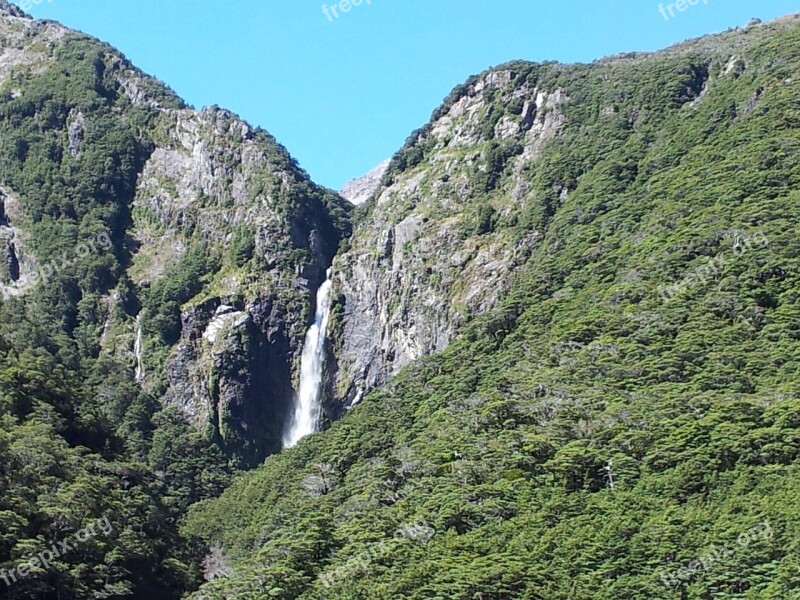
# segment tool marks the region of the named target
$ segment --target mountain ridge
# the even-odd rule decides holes
[[[312,183],[284,148],[270,135],[215,107],[195,112],[159,81],[144,74],[112,47],[50,21],[34,21],[6,5],[0,21],[0,200],[1,298],[0,307],[0,462],[0,506],[5,534],[0,546],[0,573],[13,573],[44,540],[60,540],[83,531],[87,520],[107,517],[113,534],[99,536],[81,551],[23,579],[3,580],[3,593],[13,598],[119,596],[177,598],[200,584],[203,550],[176,530],[187,505],[221,493],[235,470],[258,464],[280,449],[285,418],[289,414],[300,348],[318,284],[349,227],[348,204],[333,193]]]
[[[207,582],[196,597],[214,600],[267,590],[286,598],[689,598],[796,597],[796,490],[798,406],[798,252],[793,225],[797,208],[800,45],[798,16],[687,43],[678,50],[574,65],[516,62],[488,71],[461,84],[395,155],[380,187],[359,213],[353,236],[334,262],[337,301],[330,352],[329,397],[346,397],[341,420],[236,481],[219,499],[193,507],[186,530],[220,546],[232,567],[231,576]],[[730,563],[694,568],[708,547],[738,548]],[[767,521],[772,533],[741,548],[734,540]],[[480,262],[495,248],[514,248],[511,260]],[[456,294],[478,290],[476,309],[468,312]],[[667,301],[658,290],[678,285],[681,300]],[[462,320],[436,321],[450,310]]]

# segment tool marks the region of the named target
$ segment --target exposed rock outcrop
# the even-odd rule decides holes
[[[257,464],[270,454],[281,450],[281,435],[286,417],[292,406],[292,357],[298,346],[292,335],[292,322],[301,315],[287,315],[274,300],[262,296],[241,309],[219,304],[219,299],[214,299],[185,311],[182,320],[182,337],[173,352],[167,367],[169,386],[164,401],[177,405],[199,426],[211,426],[214,435],[231,455],[239,457],[243,464]]]
[[[210,422],[217,437],[227,449],[248,464],[257,464],[268,454],[280,449],[280,434],[290,408],[303,336],[315,301],[314,294],[324,277],[344,232],[333,223],[328,205],[344,207],[344,201],[310,183],[282,148],[265,132],[256,130],[228,111],[212,108],[200,112],[184,109],[162,110],[160,118],[164,133],[141,172],[134,207],[133,237],[138,248],[130,272],[135,283],[144,287],[159,281],[193,244],[203,242],[225,254],[245,252],[240,263],[231,264],[215,275],[208,287],[212,296],[183,308],[181,336],[168,360],[165,402],[177,405],[201,427]],[[158,369],[148,371],[144,386],[160,385]]]
[[[503,297],[514,268],[528,256],[538,237],[535,228],[520,237],[510,230],[495,230],[494,221],[512,218],[532,202],[524,171],[527,165],[537,160],[544,145],[556,138],[565,121],[560,106],[569,99],[559,88],[545,89],[525,80],[514,68],[504,68],[484,74],[459,89],[391,162],[389,183],[378,191],[366,217],[359,223],[351,241],[350,250],[335,260],[338,313],[331,349],[329,397],[339,400],[328,410],[333,416],[360,400],[365,392],[384,382],[415,359],[446,348],[464,321],[496,305]],[[498,181],[494,174],[505,169],[508,176]]]
[[[390,163],[390,160],[386,160],[365,175],[352,180],[345,185],[340,192],[340,195],[355,205],[361,205],[369,199],[379,187],[382,179]]]
[[[51,57],[52,49],[69,33],[68,29],[53,21],[36,21],[31,18],[15,5],[5,0],[0,0],[0,15],[2,19],[0,26],[0,32],[4,39],[0,47],[0,82],[4,82],[13,72],[20,70],[33,70],[42,69]],[[35,37],[38,43],[31,45],[30,40]],[[12,94],[19,93],[12,87]]]
[[[0,259],[0,296],[7,298],[21,294],[35,282],[36,274],[36,262],[28,249],[27,234],[20,225],[24,220],[22,209],[16,195],[6,188],[0,187],[0,251],[2,255]]]

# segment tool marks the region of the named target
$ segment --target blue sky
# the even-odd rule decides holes
[[[268,130],[284,144],[316,181],[335,189],[394,154],[411,131],[421,126],[451,89],[472,74],[513,59],[587,61],[622,51],[658,49],[685,39],[746,24],[750,17],[770,19],[800,10],[800,0],[690,0],[663,1],[665,18],[659,11],[658,0],[552,0],[365,0],[343,13],[338,2],[326,1],[327,18],[321,0],[38,0],[14,0],[19,4],[32,3],[28,11],[36,17],[54,19],[113,44],[145,71],[162,79],[196,108],[216,104],[232,110],[250,122]],[[685,2],[683,12],[667,7],[675,2]]]

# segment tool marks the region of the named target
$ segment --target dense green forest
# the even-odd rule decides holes
[[[139,73],[142,101],[133,103],[120,74],[133,68],[104,43],[70,34],[48,49],[43,68],[17,70],[0,87],[0,195],[10,188],[21,205],[29,250],[45,273],[27,290],[0,303],[0,597],[12,600],[81,598],[314,599],[783,599],[800,598],[800,134],[800,26],[792,20],[698,40],[654,55],[629,55],[585,65],[509,63],[462,84],[395,156],[382,184],[437,169],[437,151],[425,137],[437,120],[493,72],[512,72],[512,84],[564,93],[563,128],[522,171],[531,202],[517,202],[513,194],[514,161],[525,149],[495,133],[503,119],[523,118],[524,102],[500,103],[487,85],[476,154],[459,165],[471,182],[463,237],[522,240],[535,230],[539,236],[499,307],[470,320],[447,350],[412,364],[321,433],[247,471],[264,453],[194,422],[162,397],[169,381],[166,365],[184,329],[186,309],[219,295],[239,310],[249,299],[217,290],[233,273],[257,288],[264,272],[294,279],[314,251],[289,242],[322,228],[321,256],[376,210],[374,200],[351,217],[343,200],[314,186],[266,132],[253,133],[268,149],[270,169],[292,171],[296,179],[263,174],[269,210],[292,218],[278,254],[258,255],[256,235],[245,225],[225,233],[223,245],[192,232],[179,240],[187,248],[159,280],[135,282],[134,200],[142,171],[170,125],[165,110],[189,110],[167,87]],[[136,365],[107,345],[109,324],[129,324],[139,314],[143,320],[152,385],[136,383]],[[91,537],[23,574],[18,567],[54,544],[79,538],[90,527]],[[275,315],[292,316],[308,310],[295,287],[275,299]],[[75,151],[78,114],[86,121]]]

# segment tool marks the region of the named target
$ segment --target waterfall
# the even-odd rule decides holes
[[[324,364],[326,335],[330,313],[330,295],[332,284],[332,272],[329,268],[325,281],[318,290],[314,323],[309,329],[306,336],[301,359],[301,372],[299,389],[295,395],[294,411],[284,435],[283,443],[285,448],[293,447],[304,437],[317,431],[321,416],[321,388]]]
[[[134,347],[134,353],[136,360],[136,364],[135,379],[137,383],[141,383],[144,379],[145,375],[142,358],[143,350],[143,330],[141,322],[141,313],[137,316],[135,324],[137,331]]]

